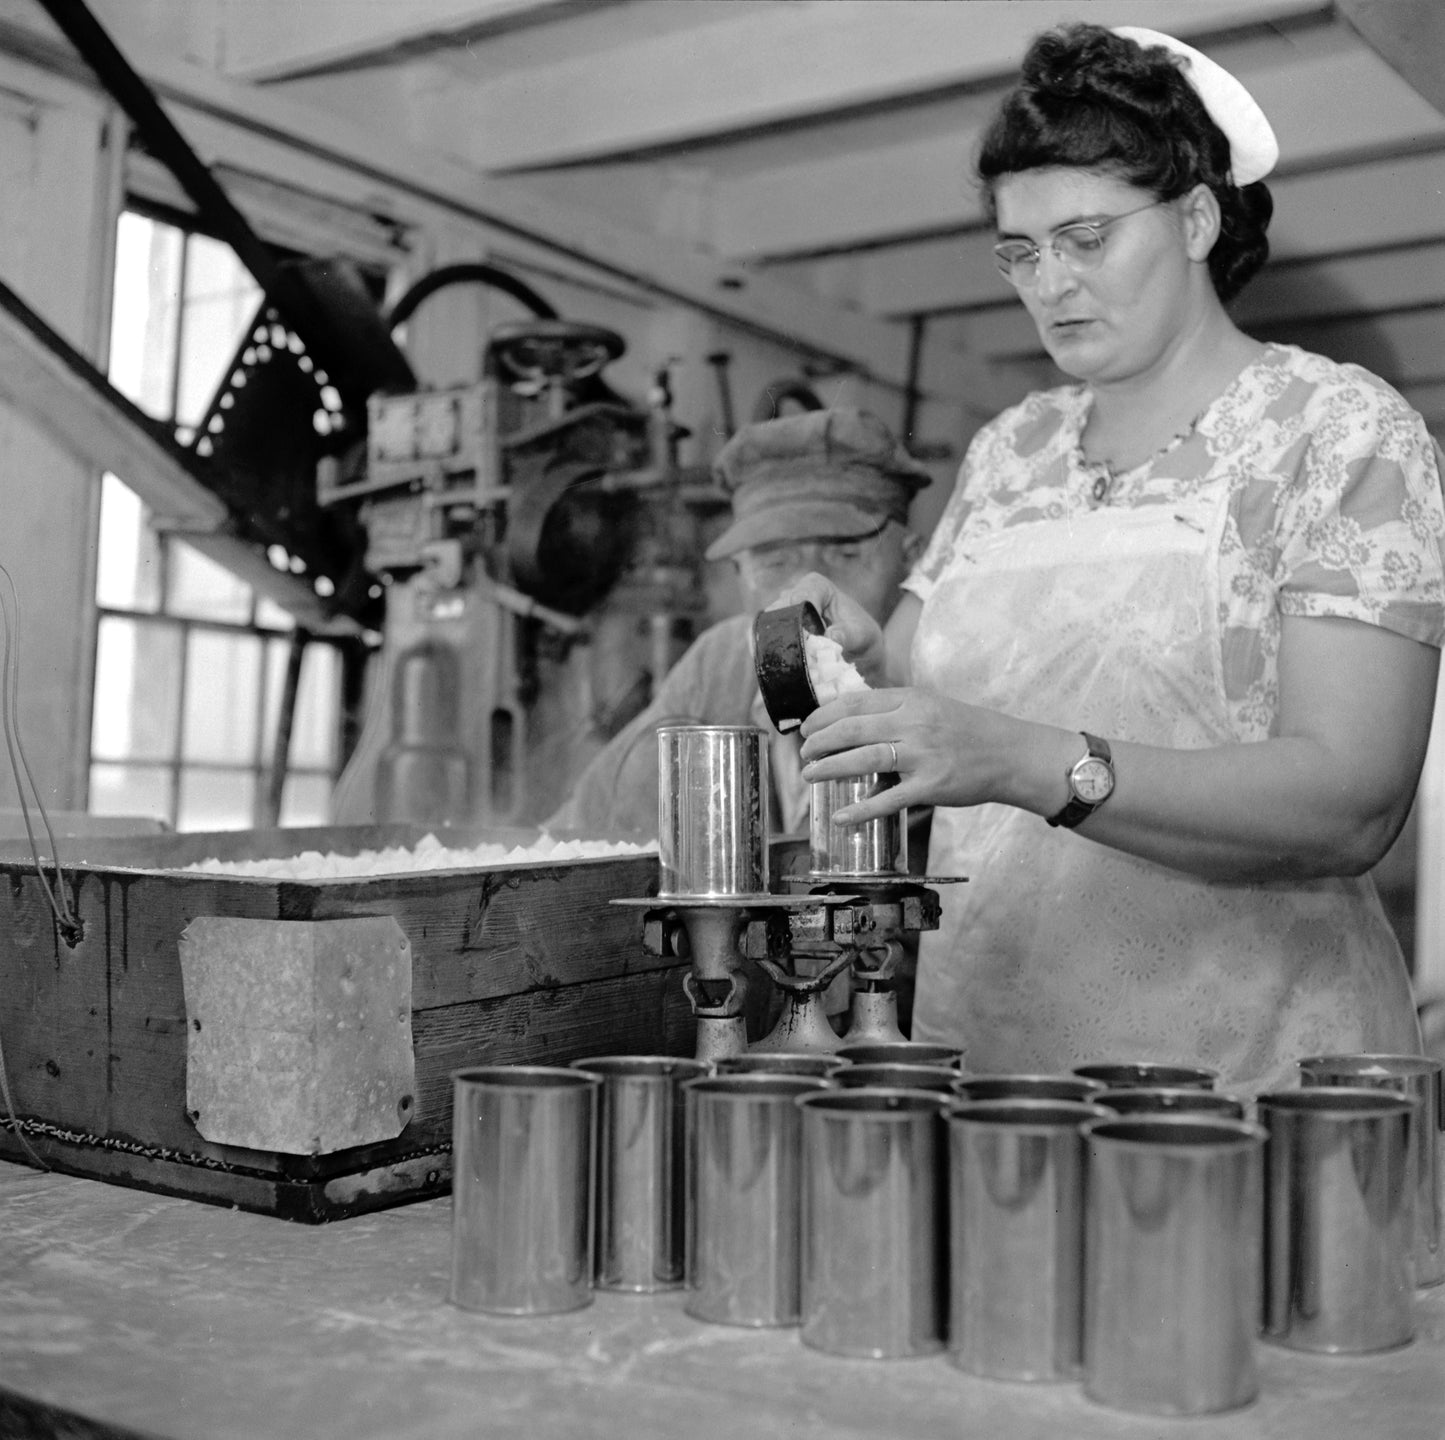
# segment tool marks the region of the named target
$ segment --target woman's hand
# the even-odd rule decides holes
[[[835,813],[837,821],[855,825],[912,805],[968,806],[996,800],[1054,811],[1067,799],[1062,777],[1077,736],[967,704],[919,687],[850,692],[813,712],[802,724],[803,778],[810,783],[882,772],[897,772],[899,784]]]
[[[887,654],[883,631],[876,620],[855,600],[826,577],[816,572],[810,572],[781,592],[766,608],[770,610],[808,602],[817,610],[824,623],[826,635],[840,645],[845,658],[855,666],[868,684],[874,687],[887,684]]]

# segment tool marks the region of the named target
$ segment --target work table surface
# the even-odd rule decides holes
[[[756,1331],[703,1324],[684,1315],[679,1292],[647,1297],[599,1294],[593,1306],[567,1315],[524,1320],[489,1318],[447,1304],[450,1202],[436,1199],[318,1228],[0,1163],[0,1435],[141,1436],[183,1440],[478,1440],[512,1436],[530,1440],[727,1440],[978,1437],[994,1440],[1154,1440],[1173,1433],[1191,1440],[1439,1439],[1445,1432],[1445,1285],[1416,1295],[1420,1336],[1411,1346],[1373,1357],[1327,1358],[1260,1345],[1261,1395],[1254,1404],[1230,1415],[1178,1422],[1125,1415],[1089,1402],[1078,1386],[993,1383],[965,1375],[941,1357],[880,1362],[839,1359],[803,1348],[796,1330]]]

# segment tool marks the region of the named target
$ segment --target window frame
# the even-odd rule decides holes
[[[362,637],[321,635],[305,629],[276,600],[269,600],[248,579],[192,546],[202,561],[228,571],[247,592],[246,617],[236,621],[175,611],[176,547],[187,542],[155,525],[148,507],[138,498],[141,526],[148,530],[156,547],[157,578],[154,608],[132,607],[101,598],[100,567],[96,567],[91,643],[90,721],[86,741],[86,804],[91,813],[113,813],[95,808],[97,770],[165,771],[167,791],[165,813],[154,817],[177,829],[182,828],[181,806],[185,777],[202,771],[249,775],[252,796],[249,816],[233,815],[236,829],[286,824],[286,793],[292,780],[325,780],[328,790],[336,784],[356,735],[351,711],[359,686],[358,678],[375,644]],[[166,758],[107,755],[96,751],[96,720],[102,706],[117,700],[100,692],[101,642],[108,619],[165,628],[175,635],[179,646],[178,691]],[[256,640],[259,650],[252,742],[248,759],[198,762],[185,755],[189,665],[193,636],[200,631]],[[267,715],[282,723],[289,657],[274,661],[273,646],[301,644],[304,652],[317,645],[337,652],[330,678],[320,682],[328,688],[330,742],[326,764],[299,763],[288,752],[283,783],[275,788],[273,772],[278,733],[268,733]],[[183,240],[176,279],[179,295],[167,339],[171,371],[163,387],[169,413],[152,417],[175,430],[183,383],[185,333],[188,309],[184,286],[194,238],[216,239],[189,214],[128,194],[115,219],[117,233],[127,213],[180,232]],[[303,703],[307,677],[303,669],[294,699]],[[264,299],[258,294],[252,325],[263,312]],[[104,523],[104,505],[98,505],[97,527]],[[135,495],[119,474],[113,479]],[[317,824],[315,815],[295,823]],[[112,265],[112,287],[118,282]],[[130,704],[134,689],[123,698]]]

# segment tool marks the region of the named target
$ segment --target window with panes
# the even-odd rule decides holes
[[[298,646],[292,616],[179,537],[162,533],[123,475],[107,475],[103,479],[97,574],[98,627],[89,777],[91,813],[154,817],[187,831],[327,823],[332,788],[341,762],[342,655],[322,638]],[[194,433],[261,301],[259,289],[227,245],[155,215],[127,209],[118,220],[109,366],[110,381],[148,414],[173,425],[184,442]],[[270,778],[288,679],[294,698],[279,807]]]

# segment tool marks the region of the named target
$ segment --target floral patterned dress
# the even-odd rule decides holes
[[[924,600],[911,654],[914,682],[1025,718],[1139,743],[1191,748],[1264,740],[1277,732],[1281,616],[1347,616],[1437,647],[1445,636],[1445,522],[1439,450],[1400,396],[1366,371],[1286,346],[1268,346],[1174,443],[1132,470],[1116,475],[1082,457],[1081,437],[1092,399],[1084,386],[1037,393],[984,427],[970,448],[956,490],[908,587]],[[942,929],[922,937],[914,1036],[963,1043],[971,1070],[1059,1070],[1087,1060],[1162,1059],[1214,1065],[1228,1084],[1254,1090],[1285,1081],[1299,1055],[1329,1050],[1418,1050],[1419,1038],[1404,960],[1368,877],[1251,884],[1203,880],[1089,841],[1008,806],[937,810],[928,870],[971,877],[945,897]]]

